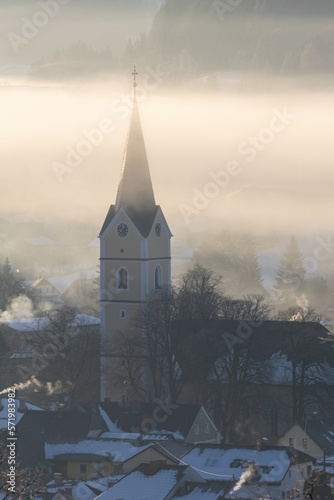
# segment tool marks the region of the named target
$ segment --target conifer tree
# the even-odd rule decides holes
[[[274,289],[274,293],[277,303],[280,307],[301,306],[301,301],[306,289],[306,270],[302,253],[299,248],[296,238],[292,237],[289,242],[285,252],[279,264],[275,279]]]

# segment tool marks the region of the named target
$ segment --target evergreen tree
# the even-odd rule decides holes
[[[249,233],[237,235],[225,231],[217,236],[209,247],[205,243],[194,256],[199,262],[205,266],[209,266],[216,272],[224,276],[224,288],[228,294],[241,298],[245,295],[250,294],[267,294],[262,283],[262,271],[259,264],[253,237]]]
[[[292,237],[289,242],[285,252],[281,260],[276,274],[274,288],[274,293],[279,307],[286,308],[290,306],[300,306],[306,289],[306,270],[303,257],[295,237]]]
[[[8,306],[13,298],[26,293],[26,290],[22,282],[12,271],[12,267],[8,257],[4,260],[4,264],[0,268],[0,310],[5,311]]]

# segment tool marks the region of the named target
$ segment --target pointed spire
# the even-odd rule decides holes
[[[122,207],[126,209],[130,216],[144,215],[151,212],[156,208],[154,195],[144,141],[136,97],[136,89],[137,85],[136,78],[138,74],[135,66],[133,74],[134,78],[134,95],[132,116],[124,153],[120,179],[117,194],[115,208],[116,213]]]

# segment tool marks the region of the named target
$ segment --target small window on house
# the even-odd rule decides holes
[[[290,500],[290,491],[287,491],[287,500]]]
[[[199,435],[199,425],[197,424],[195,424],[194,429],[195,435]]]
[[[307,468],[307,475],[308,477],[311,476],[312,472],[312,465],[308,465]]]
[[[302,445],[303,449],[307,449],[308,447],[308,442],[307,438],[303,438],[302,441]]]
[[[291,491],[291,495],[290,496],[291,500],[293,500],[295,497],[295,491],[293,488]]]
[[[120,268],[117,273],[117,289],[122,290],[127,290],[128,288],[128,273],[126,269],[124,268]]]
[[[120,318],[125,319],[126,317],[126,311],[125,310],[121,310],[120,313]]]
[[[294,438],[289,438],[289,445],[290,447],[294,447]]]
[[[205,430],[204,428],[205,434],[207,434],[209,433],[209,423],[205,423]]]
[[[285,500],[285,492],[282,492],[282,500]]]
[[[87,474],[87,464],[79,464],[79,474]]]
[[[161,289],[162,287],[162,270],[160,265],[157,265],[155,269],[154,281],[155,283],[155,289]]]

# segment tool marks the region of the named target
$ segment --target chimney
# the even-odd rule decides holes
[[[62,473],[54,473],[53,476],[55,485],[60,485],[62,482]]]
[[[65,494],[67,498],[72,498],[72,485],[70,484],[65,484]]]

